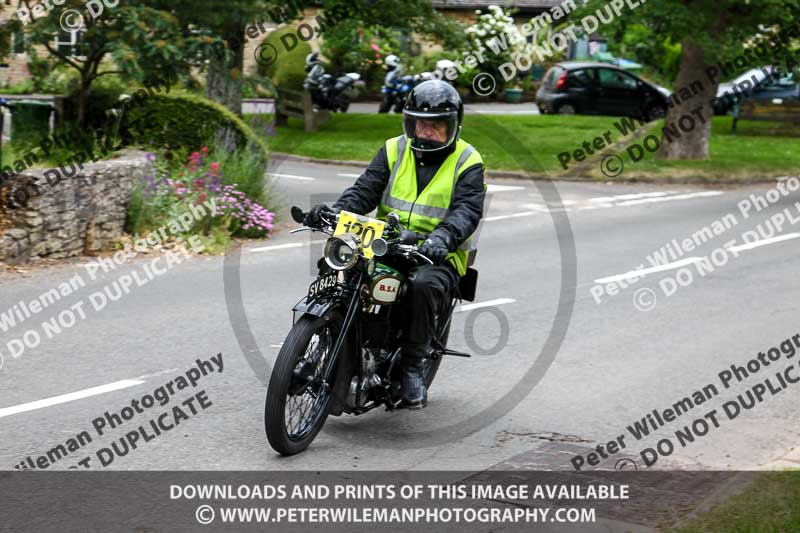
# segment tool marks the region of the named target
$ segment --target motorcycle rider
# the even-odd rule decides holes
[[[306,63],[305,70],[307,74],[306,83],[304,88],[307,89],[319,87],[321,77],[324,73],[324,67],[322,66],[322,62],[319,57],[319,52],[311,52],[306,56],[305,63]]]
[[[440,80],[429,80],[418,85],[410,93],[403,110],[404,135],[387,140],[364,172],[351,187],[345,190],[332,207],[322,204],[312,207],[304,223],[313,227],[320,225],[322,214],[334,214],[344,210],[364,215],[377,208],[377,218],[384,219],[389,212],[397,212],[405,228],[430,234],[418,250],[435,264],[416,267],[409,272],[407,290],[403,303],[408,311],[402,315],[407,320],[400,340],[402,360],[402,405],[409,408],[420,409],[428,402],[422,367],[435,333],[435,317],[450,300],[461,276],[466,273],[471,247],[470,237],[475,232],[482,217],[485,196],[484,167],[482,157],[471,145],[459,138],[463,116],[463,104],[457,91],[449,84]]]
[[[395,80],[403,76],[403,70],[402,65],[400,65],[398,56],[392,54],[386,57],[385,64],[387,71],[384,83],[384,86],[388,87],[392,87]]]

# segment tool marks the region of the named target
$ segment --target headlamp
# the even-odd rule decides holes
[[[355,235],[349,233],[345,233],[340,235],[329,238],[325,246],[324,253],[324,257],[327,264],[333,269],[339,271],[347,270],[353,267],[356,263],[358,259],[358,241]]]

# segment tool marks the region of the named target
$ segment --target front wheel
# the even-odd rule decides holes
[[[267,439],[274,450],[283,455],[292,455],[303,451],[310,445],[324,425],[329,413],[332,396],[331,390],[323,381],[324,370],[331,362],[332,350],[341,329],[343,318],[341,314],[333,311],[320,318],[304,314],[293,326],[279,353],[272,373],[267,392],[265,410],[265,428]]]

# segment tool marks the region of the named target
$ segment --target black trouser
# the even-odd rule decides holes
[[[454,291],[459,281],[458,272],[448,263],[443,265],[424,265],[413,268],[409,273],[406,290],[402,305],[403,316],[401,320],[403,333],[400,338],[400,343],[405,353],[417,352],[429,346],[436,332],[435,315],[440,314],[448,310]]]

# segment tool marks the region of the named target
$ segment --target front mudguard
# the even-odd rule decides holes
[[[357,324],[353,324],[342,346],[337,358],[332,390],[334,397],[330,410],[330,416],[338,416],[342,414],[344,403],[349,393],[352,378],[357,372],[360,362],[357,358],[360,352],[354,348],[358,345],[356,330]],[[341,306],[343,302],[336,298],[310,298],[306,296],[293,307],[294,317],[294,323],[300,316],[307,315],[322,317],[337,306]]]
[[[297,303],[292,309],[295,314],[294,317],[294,322],[296,322],[298,315],[307,314],[317,317],[322,317],[332,308],[341,303],[338,299],[328,298],[311,298],[306,296]]]

